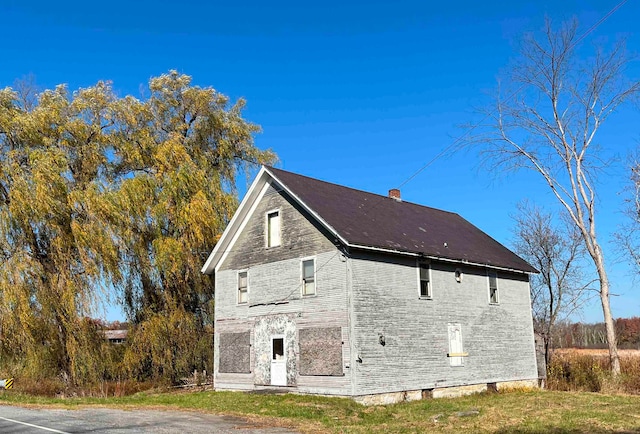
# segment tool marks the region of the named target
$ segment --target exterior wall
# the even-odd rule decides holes
[[[352,330],[354,354],[358,361],[355,365],[355,396],[411,390],[426,390],[465,385],[535,379],[537,375],[529,294],[528,276],[498,272],[499,305],[489,304],[488,280],[485,269],[440,263],[431,263],[432,299],[420,299],[418,273],[415,260],[363,254],[351,258],[353,318]],[[448,324],[461,324],[463,351],[463,366],[450,367]],[[462,282],[456,282],[455,274],[456,267],[463,271]]]
[[[318,225],[312,222],[310,216],[282,192],[278,192],[273,186],[269,186],[253,212],[235,243],[219,268],[219,270],[242,269],[274,262],[314,255],[322,252],[335,251],[335,246],[330,240],[328,233]],[[266,248],[266,213],[279,209],[281,217],[281,246]]]
[[[499,304],[489,304],[488,280],[485,269],[441,263],[431,263],[432,299],[419,299],[419,273],[414,259],[358,252],[345,256],[335,245],[329,234],[284,193],[268,187],[216,271],[215,377],[215,389],[253,390],[271,385],[271,339],[275,334],[284,337],[287,366],[286,385],[297,392],[363,397],[376,394],[395,394],[405,399],[445,388],[464,390],[467,386],[537,379],[527,275],[498,273]],[[461,324],[464,366],[450,366],[449,331],[451,324]],[[266,213],[278,209],[281,217],[281,246],[266,248]],[[315,258],[316,296],[302,296],[301,259]],[[248,279],[248,304],[237,304],[238,274],[246,270]],[[455,268],[463,271],[462,282],[455,282]],[[233,359],[236,340],[238,360]]]
[[[351,395],[351,356],[349,336],[347,287],[347,259],[303,210],[293,205],[291,199],[269,187],[255,209],[215,275],[216,292],[215,309],[215,389],[233,389],[248,390],[271,385],[271,336],[278,335],[284,336],[287,370],[287,386],[299,392],[344,395]],[[250,338],[250,369],[248,373],[220,372],[221,341],[225,345],[232,333],[244,337],[248,331]],[[319,359],[310,367],[300,365],[300,339],[315,339],[318,345],[326,344],[330,351],[318,355]],[[316,295],[303,296],[301,282],[301,259],[311,257],[315,259],[316,273]],[[276,209],[281,213],[281,246],[266,248],[266,213]],[[238,271],[246,271],[248,280],[248,304],[237,304]],[[339,373],[333,358],[341,356]],[[304,375],[300,373],[323,372],[325,375]],[[303,364],[310,355],[308,351],[303,356]],[[335,348],[338,337],[342,350]],[[238,348],[238,354],[244,354],[244,348]]]

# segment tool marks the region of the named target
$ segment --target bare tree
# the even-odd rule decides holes
[[[623,75],[627,61],[623,43],[618,43],[607,53],[597,49],[593,57],[586,59],[580,58],[575,51],[578,41],[576,21],[563,25],[557,32],[547,20],[543,37],[539,40],[532,36],[525,37],[519,63],[511,69],[511,78],[518,89],[506,98],[498,94],[495,108],[487,114],[475,137],[467,140],[476,143],[482,143],[484,155],[495,168],[511,170],[523,168],[531,169],[540,175],[581,235],[585,248],[597,271],[600,297],[604,319],[612,372],[617,375],[620,369],[615,330],[609,301],[609,282],[604,256],[596,230],[596,179],[599,172],[607,163],[595,140],[596,134],[604,122],[619,106],[640,93],[640,81],[628,82]]]
[[[531,295],[534,329],[543,339],[546,365],[549,366],[549,351],[556,322],[563,321],[580,309],[585,301],[589,299],[588,289],[593,280],[587,281],[582,265],[586,252],[582,237],[575,225],[565,218],[560,220],[560,224],[554,223],[553,215],[527,203],[518,204],[519,213],[514,218],[516,225],[514,230],[515,236],[514,246],[517,253],[539,270],[539,274],[531,277]]]

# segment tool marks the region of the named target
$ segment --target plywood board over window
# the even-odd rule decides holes
[[[219,373],[250,373],[250,331],[238,333],[221,333],[219,336]]]
[[[342,341],[342,332],[340,327],[333,327],[331,328],[308,328],[299,330],[300,364],[300,375],[307,376],[343,376]]]
[[[463,366],[463,357],[467,355],[463,351],[461,324],[457,323],[448,324],[449,353],[448,355],[450,363],[450,366]]]

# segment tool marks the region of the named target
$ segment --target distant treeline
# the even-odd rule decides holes
[[[556,324],[552,338],[552,344],[553,348],[589,348],[600,349],[607,348],[605,327],[604,323],[579,323],[564,322]],[[640,317],[635,317],[628,318],[619,318],[615,320],[615,325],[619,348],[624,349],[640,349]]]

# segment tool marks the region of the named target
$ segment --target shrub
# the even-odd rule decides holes
[[[549,389],[567,391],[581,391],[598,392],[602,390],[603,382],[606,375],[607,367],[603,366],[603,362],[600,358],[584,355],[575,355],[573,354],[558,356],[554,354],[551,359],[548,369],[547,386]]]

